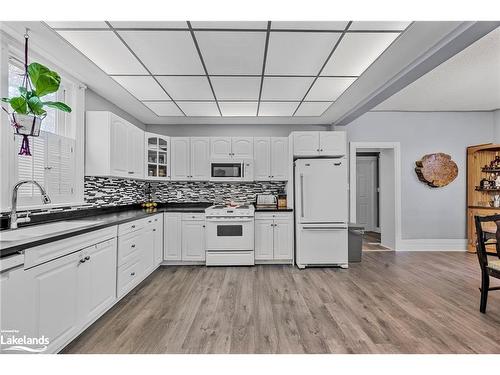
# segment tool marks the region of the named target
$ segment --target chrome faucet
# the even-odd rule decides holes
[[[15,184],[12,193],[12,198],[10,220],[10,229],[18,229],[18,223],[26,223],[31,221],[27,213],[26,218],[18,218],[17,211],[17,202],[18,190],[20,186],[26,183],[31,183],[35,185],[40,189],[41,195],[42,203],[47,204],[51,203],[50,197],[47,194],[45,190],[37,181],[33,180],[22,180]]]

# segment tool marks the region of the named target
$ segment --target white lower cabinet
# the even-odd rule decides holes
[[[205,242],[205,215],[202,213],[172,213],[164,213],[164,260],[168,262],[204,262],[206,249]]]
[[[293,261],[293,217],[291,213],[261,213],[257,212],[255,215],[255,261],[282,261],[287,263]]]

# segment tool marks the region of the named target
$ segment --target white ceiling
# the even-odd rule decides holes
[[[500,108],[500,28],[497,28],[437,67],[380,104],[373,110],[431,111],[455,111],[494,110]]]
[[[206,21],[94,22],[51,22],[47,24],[113,79],[158,117],[183,116],[203,117],[226,116],[254,117],[259,116],[300,116],[317,117],[322,115],[342,94],[387,48],[409,24],[409,22],[354,22],[340,21],[306,22],[282,21],[277,22],[255,21],[244,22],[230,21]]]

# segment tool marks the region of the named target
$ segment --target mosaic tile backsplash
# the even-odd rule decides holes
[[[255,201],[256,194],[277,194],[279,190],[284,189],[286,182],[256,182],[234,183],[217,183],[205,181],[170,181],[160,182],[150,181],[154,200],[160,202],[180,203],[187,202],[207,202],[224,203],[232,200],[242,203],[251,203]],[[140,203],[146,199],[145,189],[148,181],[143,181],[127,179],[85,176],[85,202],[94,206],[113,206]],[[178,191],[182,192],[181,197],[177,197]]]

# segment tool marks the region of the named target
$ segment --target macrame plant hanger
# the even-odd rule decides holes
[[[35,115],[31,116],[32,118],[31,123],[29,124],[21,119],[23,115],[20,115],[15,113],[9,113],[2,105],[2,108],[9,116],[11,124],[15,130],[15,134],[24,136],[23,137],[18,155],[32,156],[31,155],[30,145],[28,136],[39,136],[40,126],[41,121],[45,118],[45,115],[38,117]],[[29,78],[28,69],[28,46],[29,34],[28,36],[29,29],[26,29],[24,37],[25,38],[24,53],[24,70],[22,86],[26,92],[33,91],[32,84]]]

